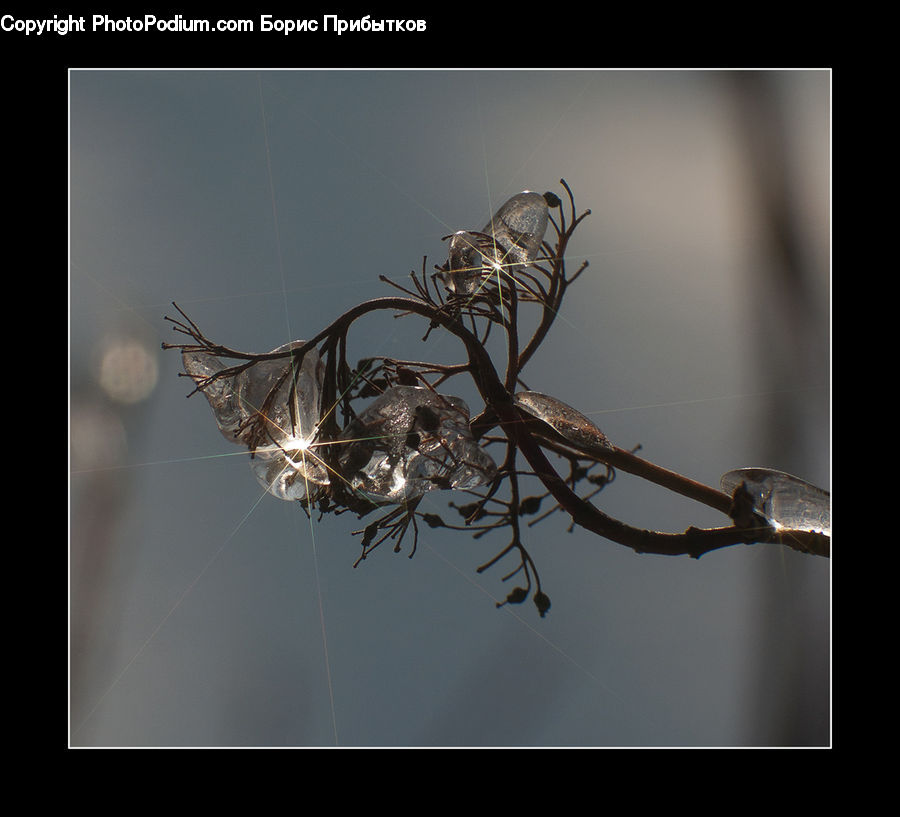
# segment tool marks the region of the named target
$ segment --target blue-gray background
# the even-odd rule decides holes
[[[551,517],[526,534],[553,609],[541,620],[531,604],[496,610],[506,564],[478,576],[474,569],[505,544],[505,533],[482,539],[425,528],[413,560],[382,547],[355,570],[357,521],[347,515],[310,526],[299,506],[261,495],[242,455],[219,435],[203,397],[190,398],[177,353],[159,351],[160,341],[176,339],[163,318],[174,299],[214,341],[260,352],[319,331],[349,305],[393,291],[377,280],[443,261],[443,234],[481,226],[500,202],[520,189],[555,190],[563,176],[591,214],[570,246],[572,262],[591,261],[525,380],[588,413],[619,446],[642,444],[645,457],[712,485],[731,467],[768,464],[830,488],[830,74],[824,70],[763,73],[564,71],[73,71],[70,75],[71,242],[70,741],[72,745],[524,746],[823,745],[830,736],[830,561],[775,547],[732,547],[696,560],[636,554]],[[712,511],[623,475],[597,500],[606,511],[634,525],[671,531],[725,521]],[[445,335],[421,344],[422,324],[381,314],[358,325],[349,357],[380,354],[456,361],[461,353]],[[425,509],[451,518],[444,492],[434,492]],[[480,409],[471,389],[462,383],[454,390]]]

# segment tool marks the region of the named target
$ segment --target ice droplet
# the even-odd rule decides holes
[[[544,196],[534,192],[524,191],[515,195],[502,205],[482,232],[495,237],[498,248],[502,248],[503,254],[498,260],[504,264],[512,263],[527,265],[534,261],[540,249],[548,222],[548,206]]]
[[[543,421],[566,441],[576,446],[595,446],[611,448],[611,443],[599,428],[584,415],[565,403],[551,396],[532,391],[523,391],[516,394],[513,399],[515,405],[529,415]]]
[[[534,192],[524,191],[513,196],[502,205],[481,232],[459,231],[451,236],[447,269],[441,276],[449,292],[458,295],[473,295],[485,280],[501,269],[511,274],[520,268],[533,262],[539,253],[549,218],[548,205],[544,196]]]
[[[731,495],[743,484],[752,497],[754,510],[777,529],[784,529],[808,531],[831,535],[830,518],[830,493],[787,473],[767,468],[742,468],[727,472],[721,479],[722,490]]]
[[[489,482],[496,474],[495,463],[473,438],[469,429],[469,409],[461,399],[442,395],[424,387],[396,386],[388,389],[371,403],[345,430],[340,437],[344,442],[340,459],[341,470],[353,489],[378,503],[403,503],[434,489],[472,489]]]
[[[299,364],[289,358],[259,361],[237,374],[216,379],[203,389],[221,432],[230,442],[250,446],[255,438],[256,447],[249,466],[259,482],[269,492],[280,499],[304,501],[329,483],[328,472],[313,451],[320,414],[324,367],[316,349],[308,350]],[[183,351],[184,370],[199,384],[202,380],[236,364],[226,364],[214,354],[196,351]],[[304,341],[295,341],[272,350],[278,352],[301,347]],[[297,366],[296,387],[292,396],[291,366]]]

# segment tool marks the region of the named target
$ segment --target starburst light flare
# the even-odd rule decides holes
[[[520,268],[531,264],[539,253],[549,219],[548,203],[545,196],[534,192],[524,191],[513,196],[502,205],[481,232],[459,231],[450,237],[449,255],[446,270],[440,275],[447,289],[452,295],[472,296],[482,285],[485,279],[501,270],[511,275]]]
[[[321,394],[325,368],[317,351],[312,349],[305,353],[302,362],[289,359],[261,361],[236,374],[217,378],[202,388],[224,437],[233,443],[245,445],[253,452],[249,466],[259,482],[271,494],[281,499],[305,501],[316,496],[322,487],[329,485],[329,474],[324,464],[314,451],[321,414]],[[213,354],[197,351],[184,351],[182,355],[184,369],[198,385],[229,367]],[[272,350],[278,352],[301,347],[304,341],[295,341]],[[292,365],[296,374],[296,385],[293,389]]]

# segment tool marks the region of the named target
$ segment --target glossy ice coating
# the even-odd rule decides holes
[[[731,495],[743,483],[753,500],[754,510],[768,521],[774,528],[817,532],[830,536],[830,493],[787,473],[767,468],[743,468],[727,472],[721,477],[722,490]]]
[[[449,251],[448,270],[441,274],[447,290],[458,295],[470,295],[475,293],[486,278],[496,273],[498,267],[512,274],[518,267],[532,263],[539,253],[549,218],[548,205],[543,195],[528,190],[513,196],[502,205],[480,233],[460,231],[451,236]]]
[[[484,237],[467,231],[459,231],[451,236],[449,250],[449,271],[444,272],[442,276],[447,289],[456,295],[470,295],[476,292],[487,272],[486,258],[490,258],[489,251],[485,248],[483,252],[480,246],[484,244]]]
[[[504,263],[528,264],[535,260],[540,249],[548,222],[548,205],[543,195],[528,190],[515,195],[503,204],[482,232],[493,236],[504,252],[498,260]]]
[[[291,362],[289,358],[257,362],[238,374],[217,379],[203,390],[222,434],[231,442],[249,446],[255,425],[254,418],[263,420],[265,435],[250,461],[250,467],[257,479],[270,493],[284,500],[304,499],[329,482],[327,469],[314,457],[313,443],[320,415],[321,391],[324,368],[317,351],[313,349],[305,354],[297,376],[295,393],[293,397],[294,411],[293,423],[291,416]],[[241,362],[225,362],[210,353],[185,351],[182,355],[185,371],[198,383],[205,378]],[[304,341],[295,341],[272,350],[278,352],[302,346]],[[262,413],[263,405],[274,390],[267,414]]]
[[[352,488],[377,503],[402,503],[435,489],[471,489],[489,482],[497,472],[494,462],[473,439],[469,430],[469,410],[460,398],[442,396],[425,387],[396,386],[390,388],[368,406],[340,437],[348,444],[341,446],[341,469]]]
[[[513,399],[516,406],[531,416],[543,421],[568,442],[576,446],[598,446],[610,448],[611,444],[601,430],[590,420],[572,407],[553,397],[533,391],[524,391],[516,394]]]
[[[308,497],[315,498],[319,489],[329,484],[328,472],[322,461],[317,458],[315,447],[300,448],[296,440],[285,439],[270,445],[257,448],[249,466],[260,484],[270,493],[280,499],[306,501]]]

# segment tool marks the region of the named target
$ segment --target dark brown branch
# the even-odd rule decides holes
[[[548,462],[537,441],[527,429],[512,401],[512,396],[501,381],[486,350],[477,337],[461,324],[459,317],[418,301],[397,297],[384,297],[364,302],[350,309],[312,339],[294,350],[260,355],[249,355],[207,342],[197,330],[196,337],[206,343],[201,349],[222,356],[245,360],[267,360],[298,356],[328,337],[347,331],[353,322],[372,311],[387,310],[415,313],[437,324],[453,334],[464,344],[469,360],[469,370],[485,403],[496,415],[501,426],[525,457],[535,474],[577,525],[641,553],[699,556],[712,550],[737,544],[750,544],[754,542],[778,542],[808,553],[828,556],[830,540],[823,535],[794,531],[776,532],[769,527],[741,528],[734,526],[710,529],[690,528],[683,533],[661,533],[632,527],[610,517],[575,494]],[[661,483],[681,494],[713,506],[725,513],[723,494],[679,475],[648,463],[622,449],[615,449],[602,461]],[[589,458],[598,452],[587,451]]]
[[[521,352],[518,337],[518,285],[523,285],[523,301],[535,296],[526,283],[513,281],[505,293],[500,282],[482,297],[463,304],[457,298],[444,301],[438,286],[434,301],[428,288],[423,260],[423,285],[412,275],[416,292],[383,278],[410,297],[383,297],[364,302],[348,310],[310,340],[291,349],[263,354],[248,354],[210,342],[180,308],[175,305],[184,321],[170,319],[175,330],[195,340],[194,344],[163,344],[163,348],[197,351],[242,362],[213,374],[196,385],[201,391],[219,378],[235,376],[260,361],[300,357],[321,343],[329,374],[328,404],[335,398],[336,379],[350,377],[346,364],[346,336],[352,324],[366,314],[386,309],[401,315],[416,314],[429,321],[429,330],[440,326],[462,341],[468,362],[450,367],[413,363],[424,383],[423,373],[440,374],[439,381],[468,370],[486,406],[470,424],[475,439],[480,439],[499,424],[508,438],[507,460],[482,503],[495,493],[504,477],[515,483],[515,456],[520,450],[533,471],[560,506],[579,526],[640,552],[697,557],[712,550],[740,543],[777,542],[804,552],[829,555],[830,537],[804,531],[777,531],[751,513],[747,520],[735,513],[741,524],[709,529],[690,528],[682,533],[664,533],[633,528],[603,513],[574,490],[550,465],[541,446],[548,447],[569,458],[596,461],[655,483],[731,516],[732,497],[640,458],[626,449],[549,438],[545,424],[527,420],[515,407],[512,394],[520,380],[521,371],[544,340],[557,315],[568,286],[585,271],[587,261],[567,280],[565,268],[567,245],[575,229],[590,211],[578,215],[571,190],[563,179],[573,220],[567,225],[566,210],[556,200],[552,206],[559,211],[559,223],[549,216],[558,237],[554,249],[545,244],[546,255],[538,260],[551,268],[535,267],[549,281],[546,291],[536,277],[525,272],[525,277],[539,289],[542,309],[537,328]],[[493,322],[503,326],[507,334],[507,368],[502,381],[486,349],[485,342]],[[510,547],[518,547],[517,486],[511,483],[514,503],[510,506],[514,536]],[[415,531],[415,515],[395,524],[391,514],[380,521],[401,537],[411,519]],[[348,414],[351,383],[341,380],[341,394]],[[478,338],[477,320],[487,319],[483,337]],[[527,558],[524,554],[522,566],[528,573]],[[364,541],[364,554],[371,537]],[[360,371],[354,378],[365,378]]]

